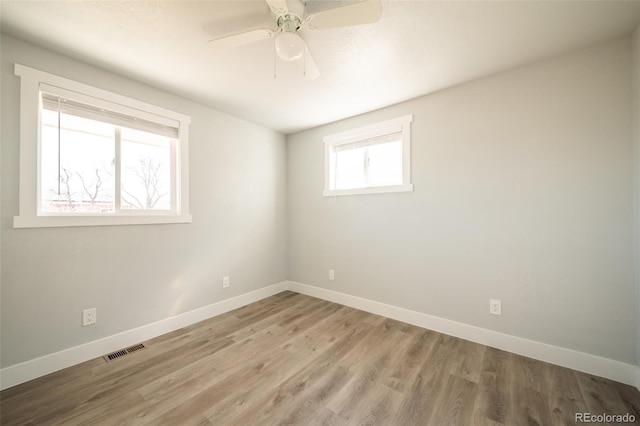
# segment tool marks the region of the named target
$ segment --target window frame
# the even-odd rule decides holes
[[[324,185],[323,196],[334,196],[404,192],[414,191],[411,181],[411,124],[413,120],[413,113],[404,116],[326,136],[323,139],[325,155],[324,162]],[[344,189],[331,189],[331,154],[334,149],[342,145],[356,143],[395,133],[402,133],[402,183],[397,185],[377,186],[369,186],[360,188]]]
[[[193,222],[189,210],[188,128],[190,123],[190,117],[179,113],[75,81],[15,63],[14,72],[20,79],[20,162],[19,185],[19,215],[13,218],[13,228],[87,226],[185,223]],[[177,122],[179,127],[178,146],[173,157],[176,163],[172,170],[172,180],[175,179],[175,198],[171,200],[176,204],[172,210],[152,211],[121,210],[113,213],[40,213],[40,186],[41,182],[40,133],[41,88],[54,87],[69,93],[75,93],[80,98],[88,96],[103,101],[111,110],[133,112],[147,118],[170,120]]]

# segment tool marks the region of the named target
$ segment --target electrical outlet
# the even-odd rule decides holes
[[[494,299],[490,299],[490,310],[489,312],[494,315],[501,315],[501,301],[499,300]]]
[[[335,278],[335,274],[333,269],[329,269],[329,280],[334,280]]]
[[[82,324],[83,326],[87,326],[95,324],[97,320],[97,317],[96,308],[89,308],[91,309],[86,309],[82,311],[83,316],[82,317]]]
[[[223,279],[222,287],[224,288],[228,288],[230,285],[230,277],[228,276],[224,276]]]

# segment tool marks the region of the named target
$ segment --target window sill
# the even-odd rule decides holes
[[[405,192],[409,192],[413,191],[413,184],[402,184],[404,185],[386,186],[379,187],[357,188],[353,189],[333,190],[324,190],[322,195],[327,197],[332,196],[354,195],[367,194],[379,194],[384,193]]]
[[[142,216],[138,215],[124,216],[80,216],[76,217],[66,216],[13,216],[13,228],[32,228],[55,227],[103,226],[122,225],[168,224],[192,223],[192,217],[189,213],[182,215],[148,215]]]

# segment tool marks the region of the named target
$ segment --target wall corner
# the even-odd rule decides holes
[[[631,37],[631,44],[632,68],[631,72],[632,100],[632,132],[633,154],[633,180],[634,202],[633,220],[634,224],[634,248],[633,252],[635,264],[636,306],[636,363],[637,367],[636,382],[636,386],[640,391],[640,26],[638,26]]]

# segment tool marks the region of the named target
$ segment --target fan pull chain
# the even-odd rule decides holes
[[[276,68],[277,64],[276,63],[276,49],[275,42],[274,40],[273,49],[273,66],[274,76],[274,80],[277,79],[277,72]]]

